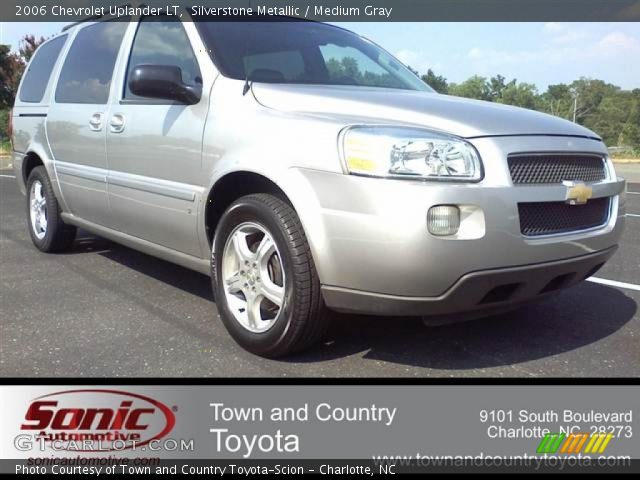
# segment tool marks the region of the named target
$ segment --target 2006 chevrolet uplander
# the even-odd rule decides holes
[[[574,123],[532,111],[437,94],[394,58],[373,43],[340,28],[311,22],[211,22],[206,17],[184,22],[168,16],[124,22],[98,19],[73,25],[39,48],[21,83],[13,115],[13,163],[27,202],[28,225],[33,242],[41,251],[52,252],[70,248],[78,227],[211,276],[218,309],[226,328],[243,347],[264,356],[279,356],[304,348],[321,337],[331,310],[383,315],[445,316],[466,312],[494,312],[575,284],[593,274],[614,252],[624,224],[624,180],[617,178],[602,141],[596,134]]]

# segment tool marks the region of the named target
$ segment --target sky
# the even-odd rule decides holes
[[[394,54],[402,61],[423,74],[429,68],[457,84],[473,75],[490,76],[500,74],[507,78],[534,84],[543,92],[549,84],[568,83],[581,77],[598,78],[626,89],[640,88],[640,23],[441,23],[358,22],[337,24],[365,36]],[[8,43],[15,49],[21,36],[27,33],[48,36],[58,33],[65,24],[59,23],[8,23],[0,24],[0,43]]]

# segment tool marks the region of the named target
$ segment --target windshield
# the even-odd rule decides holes
[[[383,49],[351,32],[324,24],[304,21],[262,22],[208,22],[205,17],[193,17],[214,62],[223,75],[236,79],[249,79],[254,82],[308,84],[368,86],[410,90],[432,91],[423,81]]]

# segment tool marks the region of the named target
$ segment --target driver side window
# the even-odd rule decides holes
[[[400,82],[391,75],[383,68],[362,52],[352,47],[329,44],[319,47],[331,82],[337,84],[356,85],[375,86],[397,88],[402,88]]]
[[[180,21],[175,17],[164,15],[160,16],[143,18],[139,24],[133,44],[129,60],[124,91],[124,99],[143,99],[143,97],[136,96],[130,91],[128,83],[130,74],[135,67],[142,64],[166,65],[177,66],[182,70],[182,79],[184,83],[192,86],[203,83],[196,58],[186,33]]]

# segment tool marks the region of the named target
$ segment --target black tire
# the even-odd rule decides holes
[[[226,328],[237,343],[247,350],[264,357],[273,358],[284,356],[300,351],[319,341],[326,331],[329,320],[329,313],[324,304],[320,288],[320,284],[307,240],[299,218],[291,205],[281,199],[269,194],[253,194],[238,199],[224,213],[217,228],[212,249],[212,284],[219,314]],[[285,284],[284,303],[272,327],[265,332],[255,333],[242,326],[230,310],[223,288],[222,269],[222,256],[228,238],[237,227],[246,222],[258,224],[270,234],[279,252],[284,272]]]
[[[40,166],[33,169],[29,174],[26,186],[27,195],[26,199],[27,225],[32,242],[39,250],[49,253],[60,252],[68,250],[72,247],[76,234],[76,227],[65,224],[62,220],[60,208],[49,178],[44,166]],[[42,238],[38,238],[38,234],[34,231],[34,227],[31,220],[31,191],[32,187],[35,182],[40,182],[42,186],[42,194],[46,200],[46,215],[47,225],[45,234]]]

